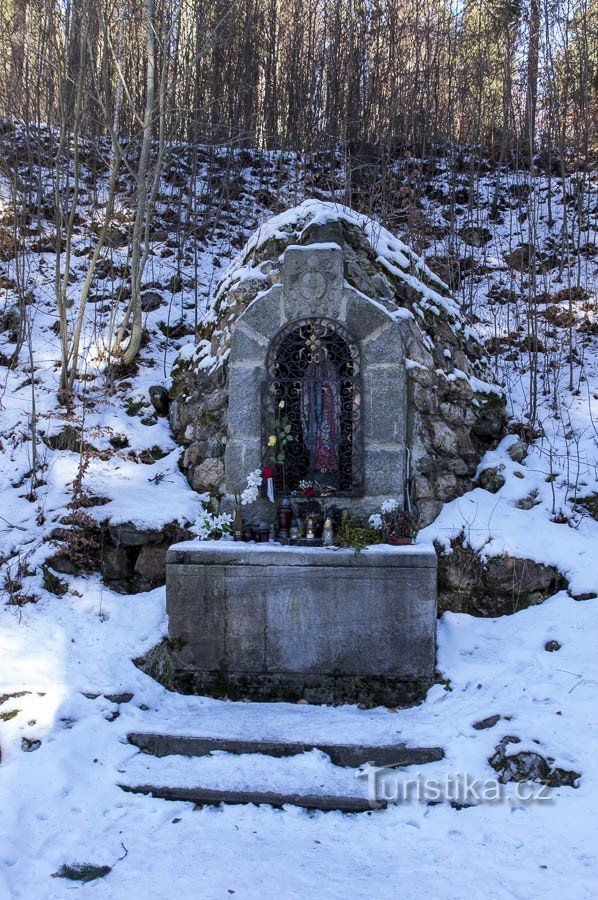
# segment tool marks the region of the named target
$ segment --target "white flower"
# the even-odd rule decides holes
[[[371,526],[377,530],[381,530],[383,526],[383,522],[381,514],[376,513],[369,516],[369,522],[370,526]]]
[[[232,524],[233,518],[230,514],[226,513],[218,515],[211,513],[205,509],[199,516],[197,520],[190,530],[196,534],[200,540],[209,540],[213,533],[218,531],[223,532],[229,530]]]
[[[241,493],[241,505],[248,505],[256,501],[259,495],[259,487],[261,486],[263,478],[261,470],[258,468],[249,473],[245,489]]]
[[[381,505],[381,512],[384,514],[391,513],[399,509],[400,505],[398,501],[394,499],[386,499]]]

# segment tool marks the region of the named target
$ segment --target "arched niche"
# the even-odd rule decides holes
[[[302,482],[314,482],[333,487],[338,497],[362,497],[364,488],[363,467],[361,356],[358,344],[344,325],[331,319],[310,316],[293,322],[282,328],[271,341],[268,353],[262,405],[262,459],[274,467],[276,488],[284,493],[299,489]]]
[[[268,389],[272,354],[285,338],[307,321],[327,321],[332,332],[347,342],[359,363],[358,395],[359,401],[359,424],[355,431],[357,443],[353,446],[354,472],[359,474],[355,484],[343,492],[349,503],[371,508],[383,497],[402,497],[405,485],[407,449],[409,441],[407,383],[401,319],[395,319],[384,307],[350,287],[344,279],[342,248],[329,244],[286,248],[283,270],[283,283],[275,285],[260,295],[246,308],[233,325],[229,362],[228,432],[225,460],[226,488],[229,493],[243,489],[248,473],[269,463],[264,421],[264,394]]]

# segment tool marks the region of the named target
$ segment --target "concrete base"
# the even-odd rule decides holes
[[[294,700],[329,703],[358,702],[370,705],[407,705],[419,701],[434,679],[436,611],[436,555],[432,545],[419,544],[404,547],[376,546],[357,554],[347,549],[283,547],[275,544],[255,545],[227,542],[190,542],[171,546],[167,556],[167,606],[170,638],[175,644],[175,684],[184,691],[236,698]]]

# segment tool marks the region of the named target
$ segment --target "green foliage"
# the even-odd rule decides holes
[[[381,531],[368,524],[364,524],[358,519],[347,517],[342,522],[334,541],[335,546],[349,548],[353,548],[357,554],[369,545],[382,543],[384,539]]]
[[[56,873],[53,873],[52,877],[56,877],[63,878],[74,881],[89,882],[104,877],[109,874],[112,870],[110,866],[97,866],[89,863],[79,864],[63,864]]]

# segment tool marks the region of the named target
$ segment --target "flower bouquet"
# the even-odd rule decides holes
[[[382,532],[384,538],[389,545],[406,545],[412,543],[417,533],[417,522],[415,516],[409,511],[404,509],[396,499],[388,499],[383,502],[379,513],[372,515],[369,520],[371,526]]]

